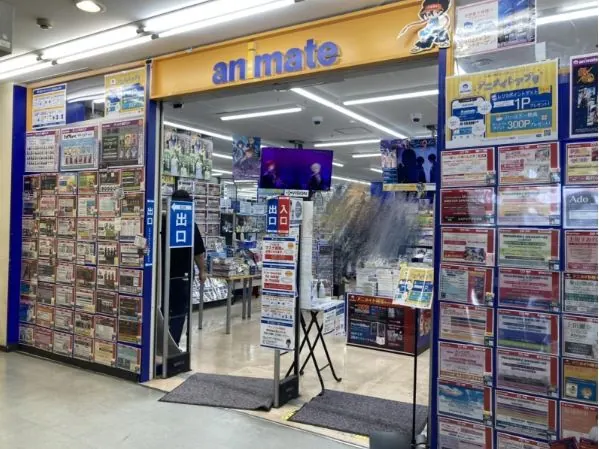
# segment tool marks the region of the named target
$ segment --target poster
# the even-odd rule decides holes
[[[472,422],[459,420],[441,416],[438,416],[438,448],[443,449],[493,449],[493,431],[492,427],[487,427],[483,425]]]
[[[121,170],[115,169],[108,169],[110,170],[99,171],[99,193],[104,194],[114,194],[121,186]]]
[[[566,173],[565,184],[589,184],[596,185],[598,180],[598,146],[597,142],[584,142],[580,143],[566,143]]]
[[[54,172],[58,170],[58,131],[38,131],[36,132],[30,132],[26,133],[25,166],[25,172]]]
[[[498,305],[501,307],[507,307],[530,310],[537,310],[547,312],[560,312],[561,285],[561,276],[559,272],[535,270],[511,268],[499,268],[499,290]]]
[[[51,86],[33,89],[32,93],[31,108],[32,128],[37,129],[65,125],[66,123],[66,102],[67,85],[63,83]]]
[[[145,183],[144,168],[125,168],[121,170],[121,181],[122,187],[124,192],[137,192],[145,190]]]
[[[262,275],[262,289],[283,292],[296,292],[296,269],[295,265],[291,264],[286,265],[282,264],[263,264]]]
[[[546,442],[542,442],[518,436],[497,432],[497,447],[503,449],[550,449],[550,445]]]
[[[97,168],[98,160],[98,126],[84,126],[86,127],[66,128],[61,130],[60,141],[60,166],[62,171],[89,169]]]
[[[577,439],[584,438],[597,442],[598,410],[597,406],[562,401],[560,405],[561,426],[561,431],[560,438],[576,437]]]
[[[261,158],[261,137],[251,137],[234,135],[232,145],[232,155],[233,161],[232,165],[233,175],[233,179],[238,180],[249,180],[254,179],[256,180],[260,178]]]
[[[598,58],[597,53],[575,56],[570,57],[570,84],[571,88],[570,105],[570,137],[575,138],[597,136],[598,128],[598,78],[599,74],[598,69]]]
[[[597,362],[570,359],[562,358],[562,370],[563,384],[562,397],[566,399],[589,402],[597,404],[598,393],[597,390],[597,372],[598,366]]]
[[[491,386],[493,373],[492,358],[492,349],[478,346],[444,342],[439,342],[439,378],[442,379]]]
[[[556,438],[557,428],[557,402],[554,400],[521,394],[496,390],[495,401],[495,426],[496,430],[510,432],[520,435],[527,436],[545,441],[551,441]]]
[[[493,346],[494,342],[494,314],[492,308],[487,308],[471,305],[455,304],[442,302],[440,305],[440,334],[439,338],[446,340],[488,346]]]
[[[398,154],[399,148],[405,145],[406,143],[405,139],[397,139],[395,140],[381,140],[380,142],[381,164],[383,180],[383,184],[393,184],[398,183]]]
[[[298,245],[296,237],[276,237],[267,236],[263,238],[262,253],[263,251],[263,262],[270,263],[294,263],[297,257]]]
[[[261,299],[261,315],[260,338],[260,345],[263,347],[286,350],[294,350],[295,346],[295,323],[296,297],[294,293],[269,292],[263,291]]]
[[[558,80],[558,63],[557,59],[537,63],[484,72],[460,75],[446,78],[446,148],[450,149],[462,147],[517,143],[515,142],[557,140]]]
[[[407,145],[398,145],[398,182],[401,184],[426,183],[438,183],[439,172],[436,139],[432,138],[413,138],[409,140]]]
[[[163,171],[163,175],[168,176],[176,176],[206,180],[211,179],[212,168],[213,142],[211,138],[192,131],[179,129],[169,126],[165,126],[164,130],[165,142],[164,140]],[[259,171],[259,154],[258,156],[258,173]]]
[[[441,266],[439,295],[441,300],[456,302],[464,304],[493,306],[493,269],[453,264],[442,263]]]
[[[441,190],[441,224],[444,225],[491,225],[495,223],[495,195],[494,188],[478,188],[476,189],[461,189]]]
[[[557,315],[520,311],[499,309],[497,312],[496,332],[497,336],[497,345],[501,347],[532,351],[555,355],[558,354],[559,346],[558,317]]]
[[[559,398],[559,366],[558,357],[546,355],[502,349],[498,349],[496,355],[496,387],[508,390],[533,394],[555,398]]]
[[[561,209],[560,186],[520,186],[516,187],[498,187],[498,205],[497,224],[501,226],[550,226],[559,225],[561,221]]]
[[[442,235],[442,260],[445,262],[459,262],[480,265],[494,265],[495,261],[495,229],[469,228],[459,228],[445,227],[441,229]]]
[[[495,166],[495,152],[493,147],[472,149],[460,150],[449,150],[441,152],[441,187],[444,188],[470,186],[484,186],[496,183],[495,182],[496,171]]]
[[[400,271],[399,283],[397,286],[394,296],[394,304],[411,307],[418,309],[430,309],[433,295],[433,285],[434,273],[432,268],[409,267],[405,266]]]
[[[143,114],[145,109],[146,67],[139,68],[105,75],[104,83],[105,99],[105,117],[117,116],[125,114]]]
[[[565,255],[566,259],[565,264],[565,270],[569,272],[586,273],[598,273],[598,254],[597,249],[598,239],[598,235],[597,231],[565,231],[565,247],[566,245]]]
[[[492,425],[492,389],[484,386],[443,380],[439,380],[438,387],[438,413],[458,418],[463,418],[483,423],[487,425]]]
[[[559,146],[557,142],[547,142],[547,143],[507,146],[498,147],[499,169],[499,175],[498,180],[500,185],[537,184],[560,183],[560,175]]]
[[[556,270],[560,270],[560,231],[555,229],[518,229],[500,228],[498,240],[499,249],[498,256],[498,266],[504,266]]]
[[[505,0],[486,0],[456,8],[456,26],[454,39],[456,58],[460,58],[534,43],[536,39],[536,0],[521,1]]]
[[[144,160],[144,119],[136,119],[134,120],[129,120],[102,124],[102,146],[100,164],[100,168],[106,169],[112,167],[138,165],[142,165]]]
[[[562,339],[563,343],[562,352],[562,356],[566,358],[575,358],[593,361],[597,361],[598,339],[598,320],[594,317],[589,317],[562,315]]]
[[[597,186],[593,187],[564,187],[563,195],[564,207],[564,228],[573,228],[596,229],[598,220],[598,204],[599,200]]]
[[[563,312],[572,314],[576,314],[598,316],[598,293],[599,289],[598,280],[598,274],[564,273],[563,300]]]

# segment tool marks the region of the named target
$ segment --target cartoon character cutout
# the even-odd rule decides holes
[[[450,6],[451,0],[423,0],[419,15],[420,20],[408,24],[402,29],[397,38],[398,39],[402,38],[409,31],[418,27],[417,35],[417,39],[409,53],[415,54],[423,52],[431,49],[435,46],[439,48],[448,48],[450,45],[450,36],[449,34],[450,20],[448,13]]]

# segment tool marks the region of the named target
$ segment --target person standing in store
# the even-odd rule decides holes
[[[169,329],[172,337],[178,346],[181,339],[186,318],[189,311],[189,296],[194,274],[189,272],[191,267],[191,248],[172,248],[170,254],[170,266]],[[197,224],[194,225],[194,241],[193,256],[195,263],[199,269],[200,281],[203,285],[207,276],[205,257],[205,246]],[[166,213],[162,217],[161,235],[162,249],[162,266],[164,271],[167,240],[166,235]],[[177,190],[172,195],[172,201],[193,201],[188,192],[183,190]],[[162,301],[161,310],[164,316],[164,283],[163,281]]]

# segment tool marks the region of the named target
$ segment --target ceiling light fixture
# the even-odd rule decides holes
[[[337,162],[333,162],[332,165],[336,167],[340,167],[340,168],[344,167],[344,164],[342,163]]]
[[[169,126],[179,129],[187,130],[201,134],[211,136],[223,140],[225,140],[231,143],[233,140],[232,136],[228,136],[214,132],[191,127],[187,125],[180,124],[168,121],[164,121],[163,124]]]
[[[95,34],[53,46],[42,50],[42,59],[57,59],[92,50],[125,41],[133,39],[138,35],[136,26],[126,26]]]
[[[212,155],[214,157],[224,159],[232,160],[234,158],[230,155],[228,155],[220,153],[213,152]]]
[[[51,62],[43,62],[38,64],[3,73],[0,73],[0,80],[17,77],[22,75],[44,69],[52,66],[54,64]]]
[[[405,138],[406,136],[400,133],[382,125],[371,120],[346,108],[343,107],[312,93],[303,88],[292,88],[291,91],[295,93],[332,109],[358,121],[384,132],[386,134],[399,138]]]
[[[352,158],[357,159],[361,158],[365,158],[380,157],[380,153],[358,153],[352,155]]]
[[[104,102],[104,95],[92,94],[94,95],[82,95],[74,97],[68,97],[67,99],[67,103],[72,103],[90,101],[97,102],[99,101]]]
[[[340,177],[336,176],[332,176],[332,179],[340,181],[348,182],[353,183],[361,184],[365,185],[369,185],[372,183],[364,181],[351,178]]]
[[[146,35],[122,42],[98,48],[88,51],[86,51],[62,58],[57,59],[57,64],[63,64],[83,59],[101,55],[107,53],[143,44],[149,42],[154,38],[150,35]]]
[[[105,7],[101,4],[93,0],[75,0],[75,6],[82,11],[90,13],[96,13],[105,11]]]
[[[213,169],[212,172],[218,174],[227,174],[231,175],[233,174],[232,171],[223,170],[217,169]]]
[[[372,97],[346,101],[342,103],[347,106],[354,105],[367,104],[381,102],[394,101],[415,98],[438,95],[439,92],[438,89],[433,89],[416,92],[404,93],[392,95]]]
[[[272,116],[290,114],[300,112],[303,110],[301,107],[295,107],[293,108],[289,108],[274,110],[257,112],[225,116],[219,117],[223,121],[229,121],[247,119],[252,118]]]
[[[548,24],[564,22],[576,20],[584,18],[591,18],[596,17],[599,13],[599,8],[592,8],[590,9],[578,10],[570,12],[547,16],[545,17],[540,17],[536,19],[537,25],[546,25]]]
[[[7,72],[21,69],[32,66],[38,63],[38,55],[30,53],[20,56],[13,57],[5,60],[0,60],[0,73],[4,73]]]
[[[381,169],[374,168],[370,168],[370,172],[371,171],[382,174],[383,172],[383,170]]]
[[[597,2],[584,2],[586,3],[582,3],[564,6],[560,8],[560,11],[564,12],[573,11],[584,9],[589,9],[593,8],[597,6]]]
[[[314,147],[319,148],[326,148],[346,146],[351,146],[367,144],[376,144],[380,143],[380,139],[367,139],[365,140],[343,141],[322,142],[314,144]]]

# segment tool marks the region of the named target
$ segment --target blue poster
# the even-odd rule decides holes
[[[570,137],[587,137],[596,136],[598,131],[597,107],[598,81],[598,58],[597,54],[591,54],[572,57],[570,63],[571,91],[570,106]]]

